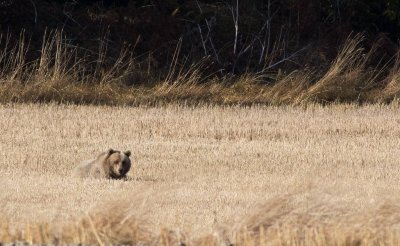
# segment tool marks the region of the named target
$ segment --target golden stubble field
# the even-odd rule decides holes
[[[365,106],[345,105],[294,107],[263,107],[205,106],[191,107],[174,105],[158,107],[125,107],[9,104],[0,106],[0,214],[10,233],[19,234],[13,237],[3,232],[3,240],[25,239],[27,225],[42,224],[58,227],[89,216],[91,212],[112,206],[105,214],[105,219],[122,215],[123,222],[131,218],[137,218],[146,223],[146,230],[158,233],[164,228],[189,238],[186,242],[200,238],[220,237],[224,241],[251,243],[252,237],[265,237],[270,244],[310,243],[323,245],[335,239],[337,243],[378,242],[390,244],[398,242],[400,227],[400,107],[394,104]],[[98,153],[110,147],[122,150],[130,149],[133,154],[133,164],[128,181],[82,180],[70,177],[71,170],[82,160],[94,158]],[[107,242],[107,232],[93,233],[97,243]],[[251,232],[239,240],[235,233],[244,228]]]

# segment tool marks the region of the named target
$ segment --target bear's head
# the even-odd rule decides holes
[[[111,149],[109,149],[107,153],[108,155],[107,160],[106,158],[107,165],[109,169],[109,173],[111,178],[116,179],[124,178],[130,169],[131,165],[131,161],[129,157],[131,156],[131,151],[128,151],[130,150],[124,152]]]

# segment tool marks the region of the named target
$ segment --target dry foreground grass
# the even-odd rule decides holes
[[[263,107],[203,106],[123,107],[9,104],[0,106],[0,188],[0,242],[23,241],[30,243],[68,243],[172,245],[182,242],[188,245],[222,245],[230,243],[237,245],[354,245],[400,244],[400,238],[400,140],[400,107],[394,104],[362,106],[346,105],[295,107]],[[133,150],[134,164],[128,181],[80,180],[69,177],[72,169],[79,161],[93,157],[109,147]]]

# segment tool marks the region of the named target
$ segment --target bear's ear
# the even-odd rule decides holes
[[[108,156],[109,156],[114,153],[117,152],[111,148],[109,148],[106,152]]]
[[[131,151],[129,150],[127,151],[125,151],[124,154],[129,157],[130,157],[131,153]]]

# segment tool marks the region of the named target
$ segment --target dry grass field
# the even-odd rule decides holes
[[[363,106],[343,105],[297,107],[293,106],[270,107],[198,106],[126,107],[20,104],[0,104],[0,242],[23,241],[30,243],[73,243],[171,245],[183,242],[187,245],[223,245],[229,242],[238,245],[395,245],[400,243],[400,107],[396,104]],[[100,152],[110,147],[122,150],[131,150],[133,154],[133,167],[128,181],[82,180],[69,177],[73,167],[82,160],[93,158]]]

